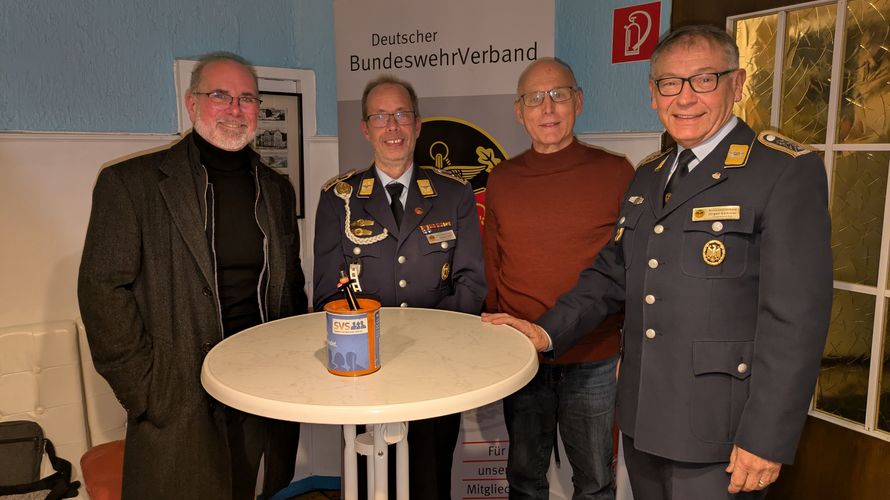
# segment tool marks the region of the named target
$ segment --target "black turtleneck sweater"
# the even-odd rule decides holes
[[[212,200],[212,224],[208,225],[216,265],[218,297],[221,307],[224,335],[228,336],[261,323],[259,299],[260,275],[264,266],[263,235],[256,218],[257,189],[248,148],[235,152],[219,149],[194,132],[195,143],[200,153],[201,161],[207,172],[210,185],[208,200]]]

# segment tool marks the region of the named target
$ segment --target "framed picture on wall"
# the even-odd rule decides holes
[[[303,140],[301,127],[302,119],[302,97],[299,93],[261,92],[260,97],[262,101],[257,124],[257,134],[254,143],[254,148],[259,154],[264,163],[289,179],[293,186],[296,194],[297,216],[302,219],[305,215],[303,185]]]

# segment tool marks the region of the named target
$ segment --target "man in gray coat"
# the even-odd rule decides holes
[[[255,71],[244,59],[230,53],[216,53],[203,57],[194,71],[184,102],[195,129],[171,148],[128,160],[102,170],[97,181],[78,283],[80,307],[96,369],[105,377],[128,414],[123,476],[123,498],[253,499],[260,456],[265,455],[265,495],[272,494],[292,479],[299,426],[242,413],[213,401],[200,386],[200,371],[205,354],[226,336],[263,322],[306,312],[307,304],[300,261],[294,190],[288,181],[261,163],[249,146],[255,135],[260,102]]]
[[[513,325],[531,338],[539,349],[560,355],[611,312],[626,304],[616,416],[624,436],[625,456],[634,496],[644,500],[677,499],[764,498],[767,486],[777,479],[782,463],[792,463],[820,364],[831,311],[832,273],[826,175],[819,156],[771,130],[757,134],[732,114],[733,103],[740,100],[745,75],[734,40],[725,32],[705,25],[679,28],[661,41],[652,56],[650,87],[652,106],[678,146],[643,160],[627,192],[612,240],[571,290],[533,324],[503,315],[488,316],[484,320]]]

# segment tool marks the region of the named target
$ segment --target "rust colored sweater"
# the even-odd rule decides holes
[[[487,312],[505,312],[532,322],[554,305],[559,296],[574,286],[581,271],[593,262],[598,252],[611,238],[623,196],[634,174],[633,168],[625,158],[575,141],[556,153],[542,154],[531,149],[514,158],[503,162],[493,169],[487,182],[484,227],[485,266],[489,289],[486,304]],[[563,364],[604,359],[617,353],[622,315],[613,315],[561,357],[554,359],[543,357],[541,362]]]

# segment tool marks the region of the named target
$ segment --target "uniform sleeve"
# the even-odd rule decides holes
[[[823,165],[816,154],[810,153],[795,159],[778,180],[769,196],[761,221],[760,281],[757,326],[749,397],[742,414],[735,438],[736,445],[761,457],[784,463],[792,463],[809,405],[819,367],[830,318],[832,295],[832,264],[826,176]]]
[[[114,168],[101,171],[93,193],[93,203],[78,278],[78,301],[93,360],[97,370],[107,381],[131,418],[140,417],[147,409],[152,362],[152,342],[147,333],[133,290],[134,284],[139,274],[142,260],[140,223],[136,208],[130,194]]]
[[[625,269],[622,246],[613,240],[602,249],[592,265],[582,271],[575,286],[557,299],[556,304],[536,321],[550,335],[553,349],[548,353],[554,357],[559,357],[592,331],[610,314],[618,313],[624,307],[625,291]]]
[[[453,293],[443,298],[435,308],[463,312],[471,314],[479,314],[482,309],[486,294],[486,287],[481,234],[476,207],[475,197],[470,186],[466,183],[463,187],[461,200],[458,207],[458,233],[460,240],[456,248],[452,263]]]
[[[314,249],[313,294],[313,305],[315,311],[321,311],[327,302],[336,298],[338,293],[337,286],[341,270],[347,271],[348,267],[343,257],[342,244],[343,219],[339,216],[336,205],[343,202],[328,192],[322,191],[316,215]]]

